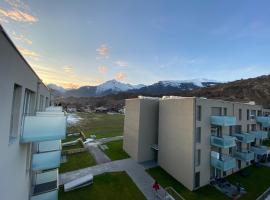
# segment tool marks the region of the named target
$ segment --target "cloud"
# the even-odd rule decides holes
[[[18,49],[20,52],[21,53],[25,56],[34,60],[38,61],[41,57],[42,56],[37,53],[28,49],[22,47],[18,47]]]
[[[9,21],[7,20],[10,19],[14,21],[21,22],[34,23],[38,21],[39,20],[35,17],[25,12],[15,8],[14,10],[14,8],[11,10],[6,10],[2,8],[0,8],[0,18],[3,20]]]
[[[118,72],[115,77],[115,79],[119,81],[123,81],[126,77],[126,75],[122,72]]]
[[[128,65],[128,63],[124,61],[120,60],[119,60],[115,62],[114,63],[114,64],[120,67],[127,67]]]
[[[32,40],[28,39],[28,38],[21,34],[16,34],[16,32],[12,32],[12,37],[16,40],[20,41],[24,43],[29,44],[29,45],[33,43]]]
[[[108,47],[104,44],[100,46],[100,47],[96,49],[97,57],[100,58],[108,58]]]
[[[73,73],[73,67],[69,66],[67,66],[63,68],[64,72],[69,73],[69,74]]]
[[[11,7],[19,9],[29,10],[29,6],[27,4],[20,0],[5,0],[6,4],[7,2]]]
[[[108,68],[105,66],[99,66],[98,69],[99,73],[104,74],[106,74],[108,72]]]

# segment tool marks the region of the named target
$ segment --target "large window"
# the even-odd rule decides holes
[[[250,118],[250,112],[248,108],[246,114],[247,112],[247,120],[251,119]]]
[[[49,98],[47,97],[46,96],[45,107],[48,107],[49,105]]]
[[[197,127],[196,130],[196,143],[201,143],[201,127]]]
[[[196,119],[197,121],[201,121],[201,114],[202,116],[201,106],[199,105],[195,108],[197,108],[196,111]]]
[[[39,104],[39,111],[43,111],[44,101],[44,96],[42,95],[40,95]]]
[[[227,116],[227,108],[223,108],[223,116]]]
[[[222,108],[220,107],[212,107],[211,110],[211,115],[214,116],[221,116],[222,114]]]
[[[200,172],[196,172],[195,175],[195,188],[201,187],[200,186]]]
[[[14,84],[13,92],[12,103],[11,113],[10,128],[9,143],[11,143],[17,138],[19,130],[20,110],[21,105],[22,91],[22,87],[16,84]]]
[[[242,109],[239,109],[239,121],[243,120],[242,119]]]
[[[199,166],[201,161],[201,150],[199,149],[197,149],[195,155],[195,166]]]

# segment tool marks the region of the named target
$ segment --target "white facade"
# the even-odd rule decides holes
[[[0,27],[0,108],[1,112],[0,123],[0,178],[0,199],[7,200],[26,200],[30,198],[32,190],[32,173],[31,169],[32,155],[35,151],[34,147],[38,144],[32,142],[22,143],[21,139],[23,131],[25,116],[30,115],[35,115],[36,111],[45,111],[45,108],[49,106],[52,98],[50,92],[47,88],[18,51],[1,26]]]

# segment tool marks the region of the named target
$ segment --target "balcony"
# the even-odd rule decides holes
[[[263,140],[268,138],[268,132],[266,131],[251,131],[250,133],[255,135],[255,138],[258,139],[262,139]]]
[[[54,169],[56,170],[47,171],[42,173],[36,173],[34,177],[33,191],[33,195],[38,195],[40,194],[49,192],[54,190],[58,190],[58,169]]]
[[[243,143],[249,143],[254,142],[255,138],[255,135],[254,134],[244,133],[238,134],[240,133],[237,133],[233,135],[238,139],[236,140],[238,140],[242,142]]]
[[[61,151],[53,151],[51,152],[41,153],[33,154],[32,161],[32,169],[33,171],[37,171],[51,169],[58,168],[60,165]]]
[[[236,167],[236,159],[230,156],[223,155],[219,155],[219,158],[216,157],[212,155],[211,158],[211,166],[213,166],[213,167],[222,171],[227,171]]]
[[[54,191],[49,192],[38,195],[33,196],[29,199],[32,200],[57,200],[58,198],[58,190],[54,190]]]
[[[65,138],[66,128],[66,117],[64,116],[25,116],[24,121],[21,138],[21,143],[38,142],[53,140],[58,140],[63,139]]]
[[[243,151],[239,152],[236,152],[235,155],[234,155],[236,159],[240,160],[245,161],[247,162],[255,159],[255,155],[254,152],[248,151]]]
[[[52,111],[48,111],[46,112],[36,112],[36,116],[65,116],[65,112],[58,112]]]
[[[230,116],[211,116],[210,119],[211,124],[219,126],[231,126],[236,125],[236,117]]]
[[[53,151],[57,151],[61,150],[61,140],[52,140],[54,141],[49,141],[39,142],[37,145],[37,152],[39,153]]]
[[[256,119],[257,122],[260,123],[265,127],[270,127],[270,116],[257,116]]]
[[[60,106],[52,106],[48,107],[44,110],[47,112],[62,112],[63,110],[64,109]]]
[[[252,151],[257,155],[266,155],[268,152],[268,147],[264,146],[253,146],[251,147],[251,151]]]
[[[227,136],[219,137],[215,136],[211,136],[211,145],[221,148],[228,148],[236,146],[235,139],[236,139],[235,137]]]

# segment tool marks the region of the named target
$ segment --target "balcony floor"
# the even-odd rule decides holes
[[[57,189],[58,185],[57,187],[57,181],[50,181],[52,182],[43,183],[35,186],[34,188],[33,195],[36,195],[41,194],[45,192],[51,191]]]

